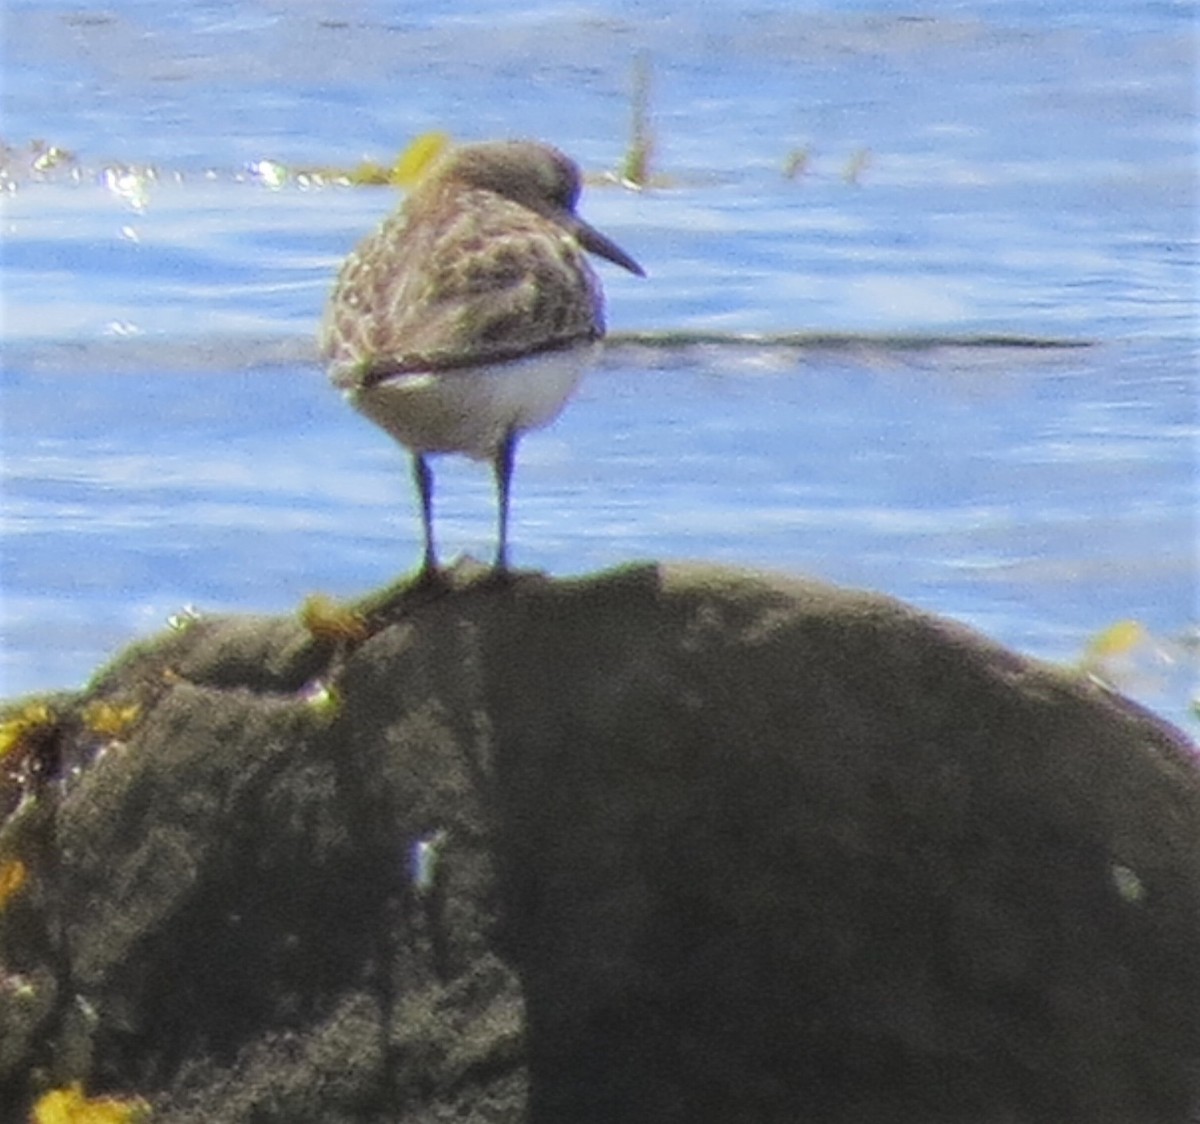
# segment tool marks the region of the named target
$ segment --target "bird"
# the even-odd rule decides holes
[[[586,257],[592,253],[640,277],[646,274],[636,260],[575,213],[583,185],[578,165],[557,148],[535,140],[499,140],[457,145],[445,152],[410,190],[404,202],[350,253],[337,274],[320,329],[320,347],[331,380],[354,407],[409,450],[420,509],[424,548],[416,582],[436,583],[441,579],[433,530],[433,475],[429,458],[449,453],[491,462],[497,501],[497,547],[490,575],[500,580],[510,576],[508,538],[510,494],[517,444],[523,433],[549,425],[561,413],[596,354],[606,329],[602,288]]]

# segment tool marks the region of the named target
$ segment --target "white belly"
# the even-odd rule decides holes
[[[347,391],[347,397],[356,408],[408,448],[422,454],[457,452],[479,459],[489,459],[507,435],[547,426],[559,415],[601,348],[598,343],[489,366],[394,376],[367,388]]]

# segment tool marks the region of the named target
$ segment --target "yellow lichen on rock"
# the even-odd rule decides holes
[[[53,711],[46,703],[34,701],[27,704],[0,723],[0,761],[19,751],[29,740],[32,735],[36,735],[53,727],[57,719]]]
[[[343,643],[355,643],[364,640],[368,634],[367,622],[361,613],[353,609],[340,605],[327,595],[316,593],[306,598],[299,611],[300,622],[315,639]]]
[[[50,1091],[39,1098],[33,1107],[29,1124],[138,1124],[149,1119],[149,1106],[142,1098],[90,1097],[84,1095],[81,1083],[75,1082],[67,1087]]]
[[[136,702],[122,705],[103,700],[95,700],[87,705],[83,712],[83,721],[88,730],[97,735],[109,738],[118,738],[128,733],[141,715],[141,707]]]
[[[18,859],[11,859],[0,863],[0,913],[5,909],[10,899],[20,891],[26,883],[28,878],[28,871],[25,863]]]

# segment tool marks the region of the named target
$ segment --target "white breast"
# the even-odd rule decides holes
[[[551,351],[500,364],[444,371],[396,375],[369,387],[350,390],[346,396],[356,408],[411,450],[423,454],[456,452],[479,459],[489,459],[509,432],[519,433],[547,426],[559,415],[597,355],[601,345],[594,343],[570,349]]]

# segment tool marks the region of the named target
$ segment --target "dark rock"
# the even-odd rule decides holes
[[[79,1079],[90,1092],[146,1096],[157,1124],[314,1123],[748,1124],[945,1122],[1183,1124],[1200,1101],[1200,774],[1194,749],[1177,731],[1091,683],[1018,657],[965,630],[881,597],[724,571],[643,566],[574,582],[525,577],[505,588],[467,581],[443,594],[394,591],[363,604],[371,635],[360,643],[313,638],[294,620],[209,619],[130,650],[81,694],[56,704],[56,776],[37,778],[0,833],[0,859],[21,858],[31,875],[0,914],[0,1119],[22,1120],[37,1093]],[[128,734],[98,731],[89,703],[140,704]]]

